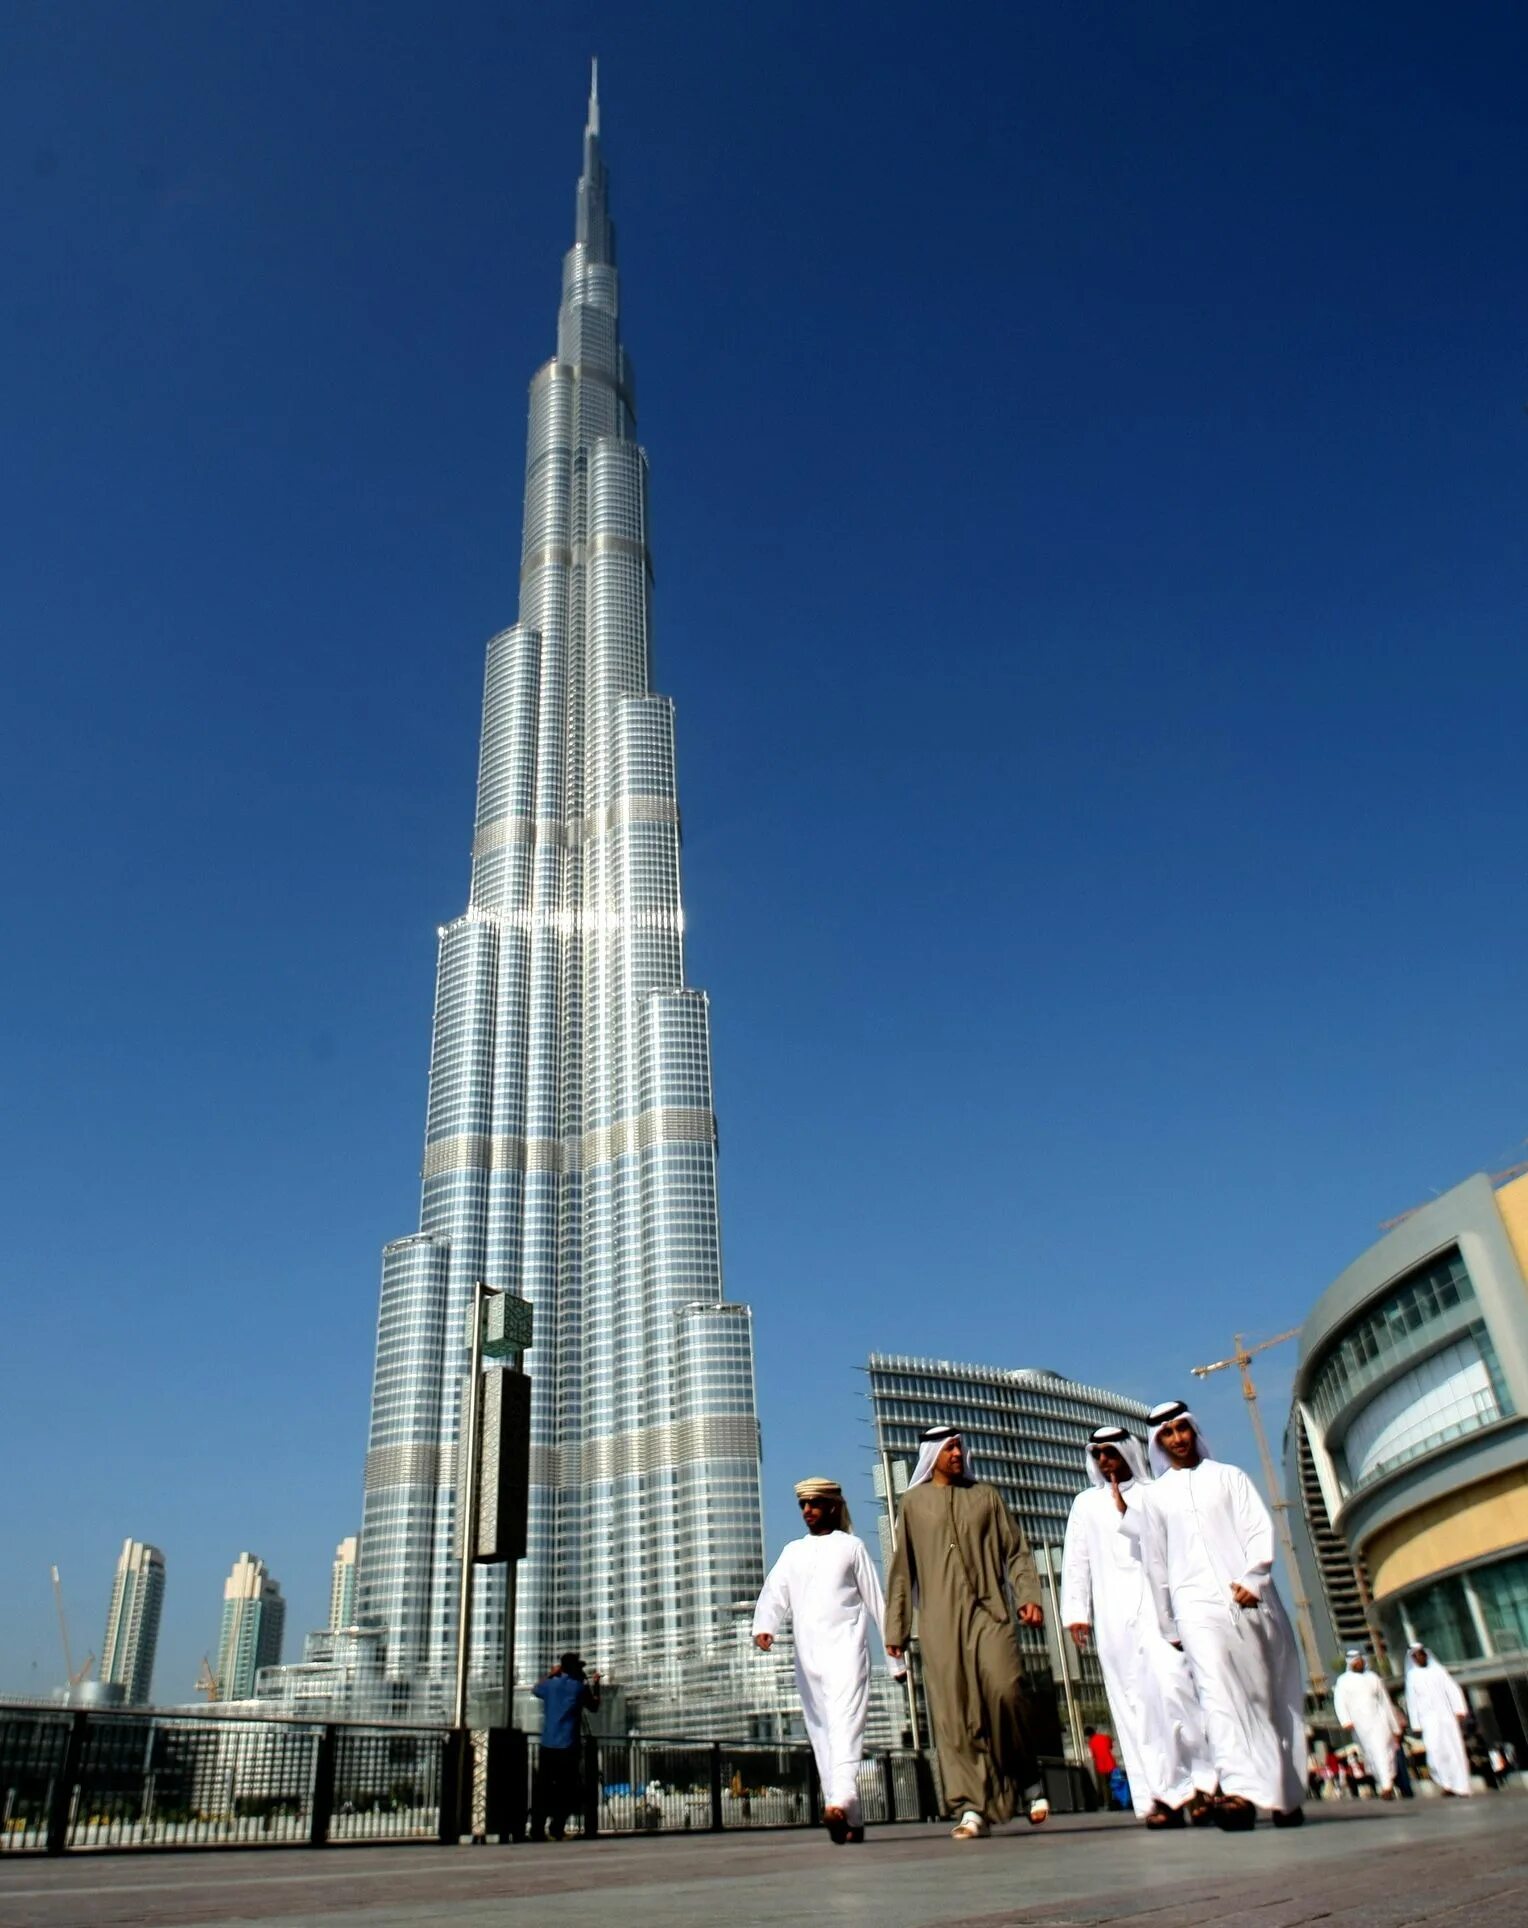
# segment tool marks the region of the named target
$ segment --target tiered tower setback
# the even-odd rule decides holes
[[[454,1666],[456,1455],[467,1307],[475,1277],[535,1304],[530,1551],[518,1579],[517,1678],[535,1680],[561,1648],[575,1647],[638,1694],[670,1695],[701,1659],[724,1650],[733,1608],[762,1583],[759,1457],[749,1309],[722,1297],[708,1004],[685,980],[673,704],[652,691],[647,458],[636,440],[633,370],[620,339],[617,266],[595,85],[591,89],[574,242],[564,261],[556,353],[531,380],[518,621],[488,644],[470,899],[465,913],[441,930],[419,1232],[385,1249],[358,1590],[360,1619],[387,1629],[389,1674],[439,1686]],[[490,1568],[476,1594],[471,1674],[485,1687],[503,1679],[504,1574]]]

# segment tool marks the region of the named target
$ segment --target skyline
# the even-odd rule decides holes
[[[863,1503],[861,1368],[871,1348],[1057,1371],[1149,1400],[1184,1389],[1188,1365],[1293,1323],[1389,1216],[1518,1154],[1522,909],[1512,890],[1522,666],[1520,306],[1521,135],[1512,34],[1444,46],[1408,13],[1378,49],[1355,15],[1247,29],[1076,20],[935,30],[921,74],[908,16],[893,12],[874,76],[852,60],[844,22],[817,23],[813,74],[792,63],[784,16],[751,39],[727,21],[520,37],[485,13],[314,40],[280,7],[265,26],[148,20],[139,44],[107,22],[84,47],[37,19],[5,79],[25,166],[7,182],[27,296],[4,336],[16,370],[2,631],[23,637],[6,882],[40,940],[6,960],[9,1056],[23,1101],[4,1126],[16,1211],[5,1453],[34,1462],[0,1634],[11,1689],[59,1672],[46,1566],[59,1561],[76,1621],[98,1625],[124,1534],[164,1548],[168,1572],[156,1691],[189,1700],[219,1581],[239,1546],[259,1546],[283,1578],[297,1631],[322,1625],[335,1539],[356,1529],[377,1246],[411,1215],[433,923],[459,903],[480,657],[509,595],[525,373],[539,361],[566,216],[566,137],[592,40],[620,118],[627,305],[657,464],[658,684],[680,702],[693,980],[715,988],[727,1295],[755,1305],[770,1549],[797,1474],[846,1464]],[[989,62],[1008,74],[1002,125],[970,91]],[[1235,1386],[1205,1391],[1250,1466]],[[1277,1354],[1260,1374],[1274,1419],[1290,1372]],[[707,484],[741,435],[749,452],[729,490]],[[80,1184],[78,1145],[110,1148]],[[205,1470],[185,1442],[227,1442]]]

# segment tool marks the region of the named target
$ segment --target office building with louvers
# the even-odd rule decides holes
[[[618,277],[596,87],[591,89],[572,247],[565,256],[555,352],[531,378],[518,620],[489,641],[468,907],[440,931],[419,1230],[385,1249],[356,1602],[359,1622],[386,1630],[388,1674],[437,1697],[454,1668],[459,1566],[453,1550],[467,1311],[475,1278],[531,1301],[534,1319],[529,1553],[517,1571],[515,1678],[533,1682],[566,1647],[655,1705],[731,1646],[735,1605],[757,1593],[764,1563],[750,1309],[722,1297],[708,999],[686,981],[673,704],[653,688],[647,457],[637,440],[633,368],[621,339]],[[505,1686],[505,1567],[484,1567],[475,1591],[470,1668],[475,1689]]]
[[[1079,1719],[1107,1723],[1109,1716],[1096,1654],[1059,1653],[1057,1617],[1049,1576],[1059,1590],[1061,1550],[1071,1503],[1087,1482],[1085,1456],[1090,1433],[1102,1425],[1120,1425],[1145,1440],[1147,1406],[1140,1401],[1041,1369],[1017,1369],[886,1354],[871,1354],[868,1370],[876,1459],[874,1486],[881,1508],[879,1524],[883,1561],[890,1563],[890,1517],[905,1490],[918,1456],[920,1433],[934,1426],[953,1425],[961,1430],[974,1476],[997,1486],[1034,1549],[1046,1594],[1047,1624],[1044,1632],[1017,1629],[1033,1691],[1048,1673],[1056,1686],[1063,1661],[1080,1699]]]

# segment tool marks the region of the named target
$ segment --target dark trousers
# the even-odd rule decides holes
[[[549,1832],[554,1839],[563,1839],[568,1816],[582,1808],[582,1778],[580,1768],[580,1746],[576,1744],[565,1747],[541,1746],[532,1790],[531,1839],[542,1839]]]

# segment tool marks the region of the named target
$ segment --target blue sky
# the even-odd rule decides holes
[[[677,699],[692,978],[713,994],[728,1291],[755,1305],[772,1543],[789,1528],[791,1479],[867,1467],[861,1364],[872,1347],[1039,1366],[1160,1398],[1241,1328],[1277,1332],[1401,1209],[1524,1154],[1525,299],[1524,22],[1516,8],[1177,5],[428,8],[420,4],[10,5],[0,62],[0,213],[9,259],[0,324],[0,621],[7,671],[0,1005],[6,1072],[0,1690],[47,1691],[60,1671],[46,1569],[62,1566],[78,1650],[98,1646],[116,1547],[131,1532],[168,1552],[159,1696],[188,1697],[233,1557],[250,1547],[285,1583],[294,1637],[323,1619],[333,1543],[357,1527],[380,1244],[415,1227],[436,925],[464,904],[483,641],[514,616],[526,381],[552,347],[560,252],[569,238],[587,55],[598,50],[643,436],[654,463],[658,686]],[[1229,1452],[1251,1455],[1235,1386],[1203,1396]],[[1276,1419],[1290,1361],[1275,1352],[1264,1379]]]

